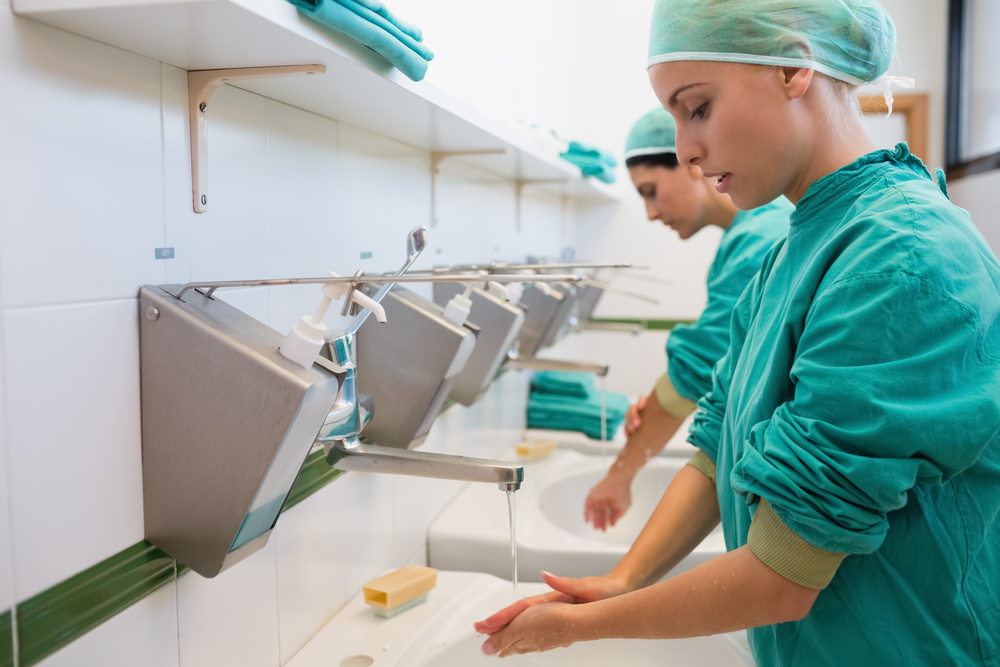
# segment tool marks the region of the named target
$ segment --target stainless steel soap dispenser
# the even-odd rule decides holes
[[[146,286],[140,291],[141,390],[144,515],[146,539],[206,578],[215,576],[263,547],[303,464],[336,399],[343,372],[323,358],[307,369],[279,354],[283,335],[221,300],[192,289],[181,294],[181,285]]]
[[[526,284],[519,305],[526,311],[525,320],[518,339],[518,357],[535,357],[543,345],[543,341],[550,325],[553,321],[564,299],[563,294],[552,289],[547,285]]]
[[[386,324],[373,323],[370,318],[358,329],[356,342],[359,368],[363,369],[358,380],[360,391],[373,397],[379,415],[364,430],[364,439],[380,446],[410,449],[422,444],[450,391],[456,377],[466,364],[476,344],[476,335],[469,324],[458,326],[444,317],[442,307],[396,285],[381,302],[388,320]],[[373,291],[373,286],[367,284],[364,289],[369,293]]]
[[[457,376],[449,394],[450,398],[463,405],[470,406],[484,395],[512,347],[525,319],[524,311],[485,290],[474,286],[469,294],[472,304],[469,320],[480,329],[476,336],[475,348],[464,368]],[[466,288],[460,283],[435,283],[433,292],[434,302],[443,307],[457,294],[461,294]]]

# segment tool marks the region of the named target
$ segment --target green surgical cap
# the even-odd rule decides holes
[[[640,156],[676,153],[675,137],[676,133],[676,125],[672,115],[661,107],[656,107],[639,119],[633,126],[628,135],[625,146],[625,160]]]
[[[876,0],[656,0],[650,33],[648,66],[671,61],[717,61],[808,68],[854,85],[872,82],[887,72],[895,51],[896,33],[892,20]]]

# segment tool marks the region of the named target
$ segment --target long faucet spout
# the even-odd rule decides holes
[[[609,370],[609,365],[589,362],[549,359],[533,357],[521,357],[512,351],[508,356],[507,367],[514,370],[572,371],[593,373],[600,377],[606,376]]]
[[[327,460],[333,468],[345,471],[370,472],[414,476],[461,481],[495,483],[504,491],[517,491],[524,477],[522,465],[502,461],[432,453],[364,444],[352,438],[338,441],[327,452]]]

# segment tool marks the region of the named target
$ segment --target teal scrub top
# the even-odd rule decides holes
[[[920,161],[901,144],[893,151],[877,151],[815,182],[795,209],[787,239],[774,247],[733,312],[731,349],[714,370],[712,391],[701,401],[689,440],[716,462],[718,496],[727,549],[744,546],[759,499],[763,497],[791,530],[817,548],[848,555],[804,620],[748,630],[758,666],[1000,665],[1000,287],[1000,265],[965,211],[951,205]]]
[[[707,277],[708,299],[706,308],[695,324],[674,326],[667,341],[668,371],[671,382],[680,395],[695,402],[710,390],[712,368],[725,353],[729,346],[729,325],[733,309],[740,295],[758,271],[768,250],[780,239],[787,235],[794,206],[783,196],[771,203],[753,210],[739,212],[725,231]]]

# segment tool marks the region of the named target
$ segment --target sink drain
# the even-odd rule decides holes
[[[369,667],[374,663],[374,659],[372,657],[365,655],[355,655],[343,659],[339,664],[339,667]]]

